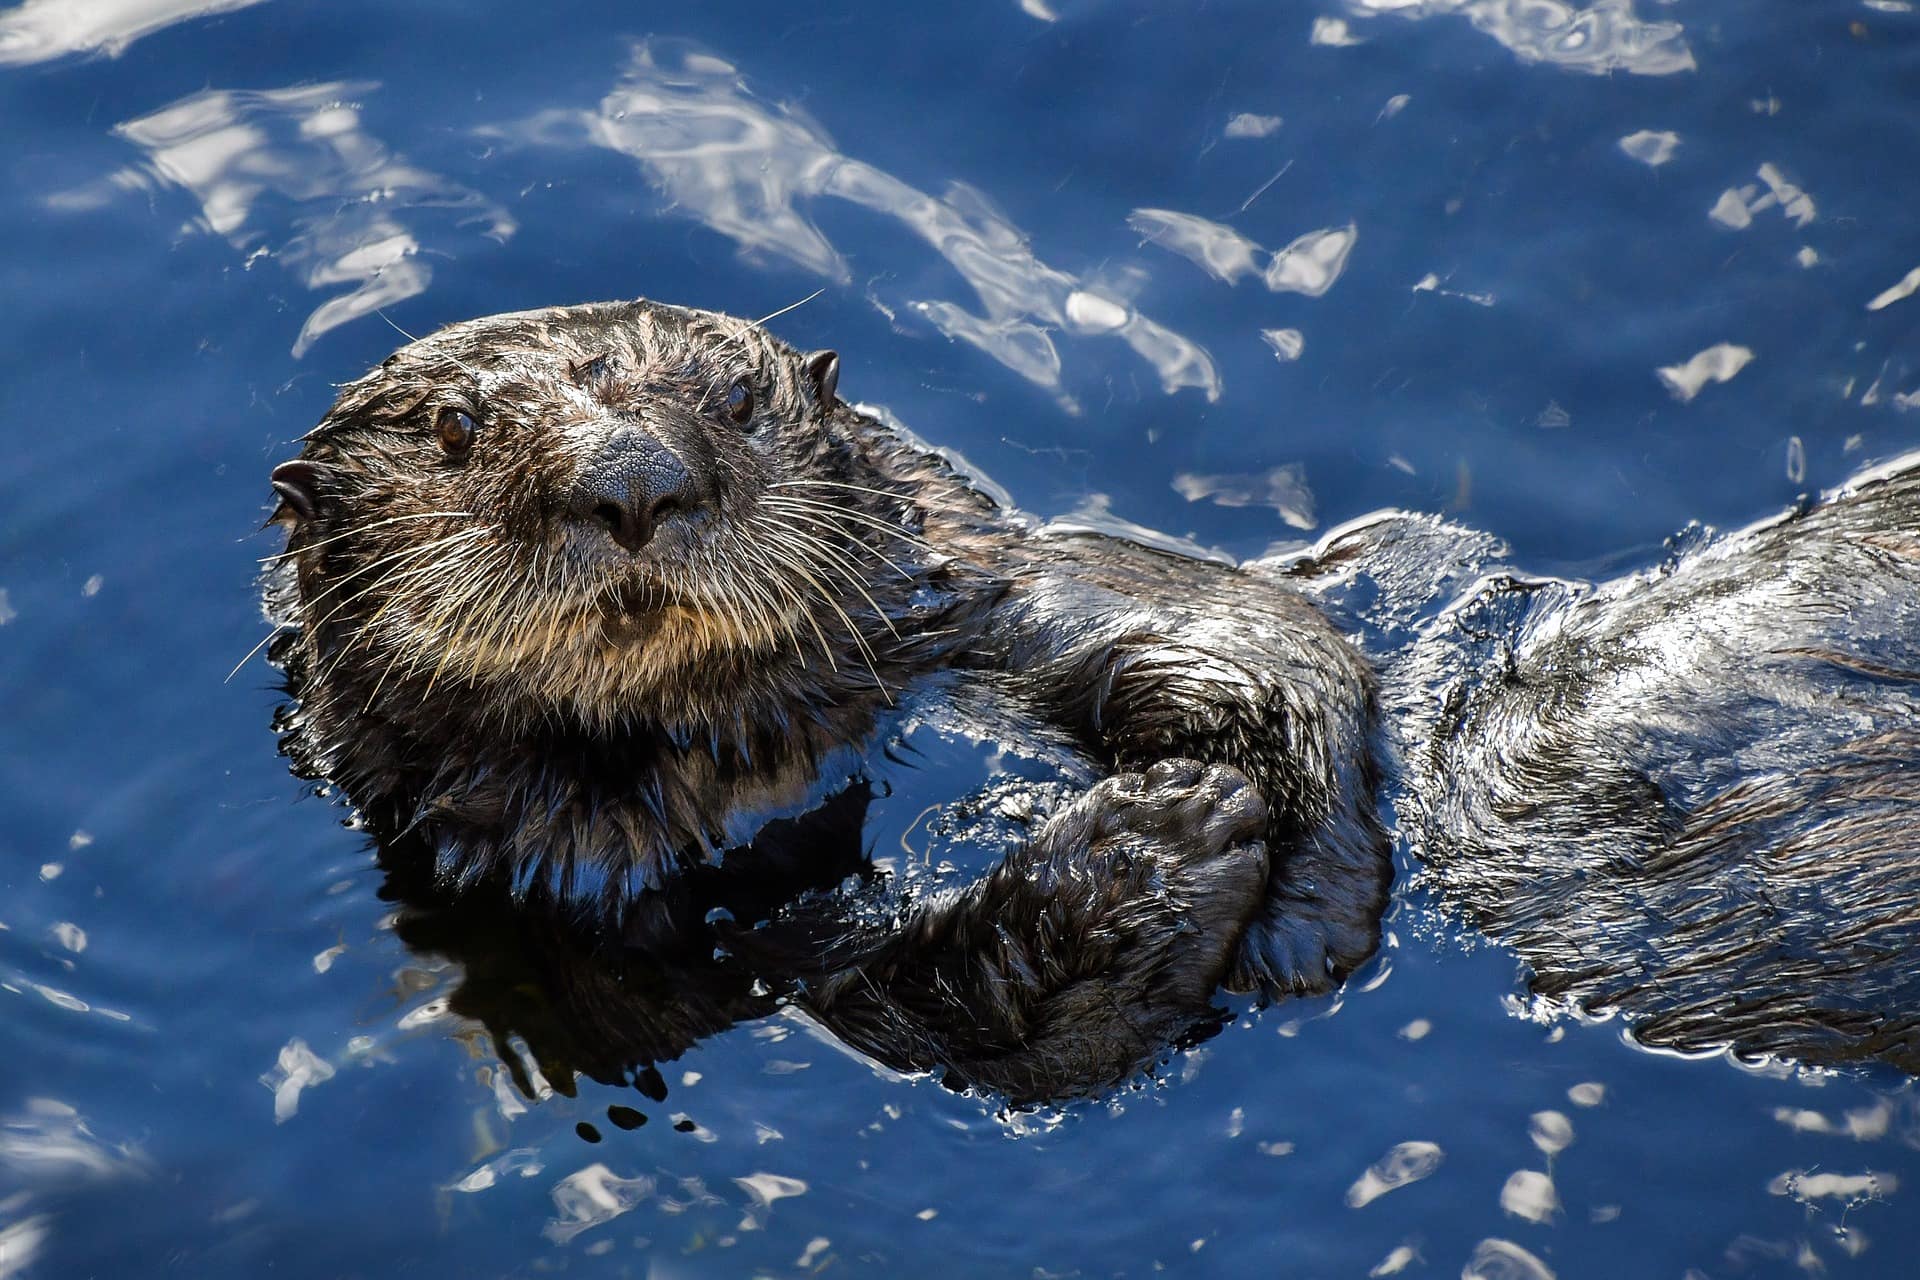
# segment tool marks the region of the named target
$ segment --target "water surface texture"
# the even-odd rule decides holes
[[[1912,1276],[1920,1248],[1920,1097],[1889,1069],[1820,1073],[1647,1053],[1612,1023],[1557,1022],[1518,1003],[1515,960],[1439,917],[1404,863],[1382,953],[1338,999],[1236,1011],[1224,1033],[1107,1100],[1029,1114],[875,1070],[786,1013],[734,1027],[633,1084],[597,1084],[492,1036],[457,997],[479,960],[404,926],[366,842],[274,752],[275,673],[241,657],[265,634],[253,585],[269,470],[355,374],[412,332],[483,312],[636,294],[759,316],[820,292],[772,327],[797,346],[843,352],[842,389],[968,457],[1032,512],[1154,528],[1245,557],[1387,505],[1446,512],[1503,536],[1527,569],[1590,578],[1657,564],[1691,521],[1738,526],[1920,443],[1920,16],[1906,0],[1363,0],[1155,5],[1104,0],[536,5],[225,0],[23,0],[0,23],[0,827],[0,1276],[1035,1275]],[[930,751],[916,787],[934,797],[971,789],[991,757]],[[907,860],[926,845],[898,804],[870,830],[879,855]]]

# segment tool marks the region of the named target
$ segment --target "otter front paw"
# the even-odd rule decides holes
[[[1267,889],[1266,806],[1254,787],[1234,769],[1174,760],[1104,780],[1051,817],[1036,838],[967,890],[926,903],[861,963],[812,988],[806,1000],[844,1039],[897,1066],[946,1066],[954,1083],[995,1089],[1017,1103],[1110,1088],[1185,1036],[1219,1021],[1211,999]]]
[[[1082,905],[1091,919],[1120,917],[1129,905],[1143,906],[1156,897],[1174,903],[1189,927],[1211,933],[1243,923],[1264,892],[1266,857],[1261,837],[1267,820],[1265,802],[1244,775],[1229,767],[1177,759],[1159,762],[1144,772],[1109,776],[1053,817],[1030,847],[1012,859],[1010,870],[1027,861],[1047,879],[1081,880]]]
[[[1191,1006],[1208,1000],[1267,889],[1266,804],[1251,783],[1235,769],[1178,759],[1104,780],[1052,818],[1032,845],[1012,856],[996,877],[1019,877],[1000,901],[1000,927],[1045,962],[1032,970],[1058,975],[1060,988],[1074,980],[1093,982],[1107,999],[1117,990],[1153,1005]]]

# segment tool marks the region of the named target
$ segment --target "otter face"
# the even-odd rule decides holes
[[[673,681],[718,659],[742,660],[776,647],[829,649],[823,619],[856,631],[847,602],[864,600],[876,566],[873,528],[895,517],[833,422],[838,361],[831,351],[804,357],[741,319],[638,302],[553,309],[472,320],[411,343],[344,390],[296,459],[273,473],[299,581],[299,619],[321,678],[369,690],[445,682],[486,683],[493,702],[538,718],[563,708],[592,723],[659,711]]]

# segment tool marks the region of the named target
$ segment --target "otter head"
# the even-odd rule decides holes
[[[864,647],[865,622],[882,612],[872,595],[877,567],[904,552],[873,547],[908,519],[909,500],[873,472],[845,424],[859,420],[836,401],[837,356],[795,352],[747,321],[637,301],[554,309],[475,319],[410,343],[342,392],[299,456],[272,475],[298,578],[295,609],[308,681],[358,700],[419,706],[436,687],[507,717],[604,725],[638,717],[668,723],[697,717],[697,690],[738,670],[766,670],[779,649],[797,663],[832,662],[835,648]]]

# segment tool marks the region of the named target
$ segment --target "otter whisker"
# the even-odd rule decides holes
[[[508,649],[515,625],[522,615],[522,604],[526,598],[526,576],[519,574],[510,577],[503,574],[492,574],[493,580],[499,581],[486,605],[480,612],[485,624],[477,635],[467,635],[467,649],[478,654],[490,654]]]
[[[847,500],[836,493],[823,496],[796,494],[792,490],[808,487],[842,487],[825,482],[788,480],[775,482],[769,485],[768,500],[801,503],[872,523],[880,530],[929,547],[926,539],[914,533],[895,521],[859,508],[844,505]],[[900,495],[885,494],[877,490],[861,490],[853,486],[845,486],[853,491],[894,498],[908,505],[914,505]]]
[[[549,654],[557,647],[558,628],[562,612],[556,609],[549,609],[548,625],[539,656],[540,661],[545,662]],[[567,598],[567,579],[569,570],[564,558],[560,558],[561,578],[561,590],[557,593],[561,599]],[[537,548],[535,553],[536,565],[544,563],[543,556],[545,548]]]
[[[739,548],[730,536],[702,549],[700,579],[707,589],[699,596],[704,607],[720,606],[730,626],[736,627],[744,634],[750,626],[763,630],[768,628],[770,619],[761,608],[761,600],[727,563],[728,557],[722,550],[737,556]]]
[[[349,570],[336,582],[330,585],[315,596],[309,607],[317,606],[329,596],[387,564],[417,558],[442,548],[456,541],[483,533],[484,529],[468,528],[430,541],[417,547],[405,548]]]
[[[288,621],[275,622],[270,632],[250,649],[223,680],[223,684],[231,682],[234,676],[257,654],[263,649],[278,635],[283,631],[295,629],[297,625]]]
[[[793,647],[796,658],[804,662],[799,636],[791,617],[791,609],[783,611],[766,586],[751,575],[740,574],[728,570],[728,584],[740,587],[756,601],[756,607],[765,617],[768,629],[776,639],[784,633]],[[730,544],[739,544],[744,538],[730,529],[728,540]],[[747,557],[736,558],[735,563],[745,561]]]
[[[768,322],[790,313],[818,298],[827,290],[823,287],[794,302],[751,322],[749,329],[760,329]]]
[[[789,560],[789,565],[807,579],[821,599],[845,625],[849,637],[860,654],[862,661],[872,676],[877,687],[886,695],[887,690],[877,671],[875,657],[863,634],[820,581]],[[838,665],[829,649],[828,658],[834,669],[838,671]]]
[[[934,550],[924,539],[901,528],[897,525],[864,512],[837,506],[831,503],[785,494],[768,494],[762,499],[767,503],[789,511],[805,510],[819,517],[827,517],[897,538],[917,550]],[[839,530],[850,538],[861,541],[855,529],[846,528]]]
[[[839,672],[839,658],[833,657],[833,645],[828,644],[828,634],[820,626],[820,620],[814,617],[814,611],[806,605],[806,600],[792,584],[775,575],[769,582],[787,603],[790,610],[799,616],[814,635],[814,641],[820,645],[820,655],[828,661],[828,672]],[[799,652],[799,633],[795,632],[795,652]]]
[[[510,554],[506,548],[496,544],[480,547],[477,556],[470,544],[457,549],[456,555],[432,566],[432,582],[438,584],[439,591],[425,590],[410,596],[410,600],[423,596],[438,600],[432,609],[417,625],[432,636],[439,636],[445,627],[441,619],[451,610],[457,609],[486,584],[486,574],[471,571],[492,566]],[[460,585],[458,590],[452,590],[456,583]],[[462,581],[463,570],[467,575]]]
[[[797,539],[802,549],[811,548],[824,562],[826,568],[834,571],[867,602],[882,625],[898,639],[898,633],[886,613],[868,590],[863,577],[856,572],[857,566],[841,552],[823,540],[784,521],[769,518],[765,522],[779,529],[791,539]]]
[[[482,614],[488,621],[478,637],[469,637],[467,644],[480,654],[511,648],[510,641],[516,625],[524,616],[534,584],[533,574],[521,573],[508,578],[498,574],[491,575],[506,582]]]
[[[432,692],[458,645],[458,633],[450,633],[447,642],[443,645],[440,658],[421,696],[421,702],[425,702]],[[495,559],[504,558],[510,554],[505,547],[495,549],[499,554],[493,558],[481,563],[491,567]],[[497,618],[501,616],[497,598],[493,608],[488,610],[489,614]],[[459,602],[462,607],[473,593],[469,591],[467,595],[458,597]],[[436,609],[436,616],[446,612],[451,623],[451,613],[444,609]],[[475,575],[483,588],[491,584]],[[490,637],[494,628],[490,626],[485,634]],[[495,592],[497,597],[505,592]],[[473,644],[470,638],[469,645]]]
[[[903,493],[843,482],[809,478],[791,478],[775,482],[768,487],[775,489],[813,487],[847,490],[898,501],[904,504],[920,500],[916,497]]]
[[[324,617],[311,625],[315,633],[335,616],[354,602],[376,591],[420,578],[430,578],[448,571],[449,563],[458,565],[467,547],[456,547],[452,557],[400,572],[391,571],[378,577],[372,584],[339,603]],[[377,624],[387,611],[403,600],[397,595],[383,604],[361,624],[352,638],[335,655],[321,678],[327,678],[362,641],[371,643],[377,635]],[[445,550],[449,545],[464,541],[469,547],[482,530],[469,530],[418,548],[416,558],[427,553]]]
[[[745,638],[749,633],[746,614],[746,601],[738,590],[728,590],[720,594],[719,598],[729,634],[742,638],[741,643],[745,648]],[[732,573],[718,569],[717,560],[713,547],[709,547],[703,558],[715,577],[724,577],[732,586]]]
[[[776,577],[772,580],[792,602],[815,636],[822,655],[826,660],[831,670],[837,673],[839,669],[837,658],[813,611],[807,608],[797,590],[790,584]],[[763,548],[763,554],[770,553],[777,566],[790,567],[796,575],[806,577],[830,604],[830,598],[816,579],[797,566],[788,566],[785,558],[779,555],[777,547]]]
[[[702,584],[710,589],[702,594],[703,599],[711,598],[737,612],[750,613],[776,645],[782,634],[788,637],[799,660],[805,661],[794,619],[806,609],[790,591],[774,591],[781,586],[777,573],[768,573],[762,559],[764,548],[757,544],[749,527],[729,527],[722,538],[711,547],[706,558],[711,581]]]
[[[829,507],[787,497],[770,495],[766,501],[786,514],[815,528],[828,528],[860,546],[904,579],[911,579],[915,576],[876,548],[868,545],[852,531],[836,524],[832,517],[842,514]]]
[[[719,546],[707,549],[703,557],[709,573],[724,582],[725,588],[715,596],[727,611],[730,624],[743,635],[748,632],[747,623],[751,621],[755,629],[777,643],[780,634],[771,615],[763,608],[764,596],[752,588],[750,581],[742,581],[719,554]],[[726,542],[728,551],[737,551],[737,544],[730,531]]]
[[[781,531],[793,545],[810,549],[829,566],[852,575],[849,582],[859,591],[869,580],[856,559],[853,549],[835,544],[826,535],[832,533],[844,534],[843,530],[827,530],[815,532],[818,526],[806,527],[786,518],[763,512],[755,521],[756,525]],[[868,601],[879,613],[879,607],[869,597]],[[790,513],[796,519],[801,518],[799,513]]]
[[[462,569],[472,567],[473,544],[457,548],[454,555],[420,572],[430,578],[436,573],[447,582],[454,580]],[[370,708],[374,698],[397,667],[404,653],[407,658],[409,675],[418,666],[418,652],[408,653],[403,649],[396,649],[389,658],[367,704]],[[397,597],[381,607],[363,628],[363,633],[372,633],[379,618],[401,598]],[[479,564],[490,564],[505,554],[503,548],[484,548]],[[469,578],[470,582],[480,580],[477,575]],[[437,621],[432,624],[437,632]]]
[[[728,343],[744,343],[746,336],[758,330],[768,322],[783,316],[816,299],[826,291],[823,287],[801,299],[753,321],[744,323],[733,336],[714,351],[716,357],[725,350]]]
[[[782,634],[793,647],[793,655],[804,663],[806,658],[801,650],[801,636],[793,624],[793,600],[784,611],[765,585],[751,574],[742,574],[732,567],[753,562],[751,544],[740,531],[729,525],[725,541],[732,556],[711,558],[722,567],[722,576],[731,590],[722,592],[722,600],[736,594],[747,597],[762,625],[777,644]]]
[[[804,563],[790,555],[781,557],[783,562],[810,583],[821,598],[846,626],[850,638],[859,650],[876,686],[891,705],[891,693],[877,671],[876,658],[864,635],[839,603]],[[776,547],[776,554],[789,549],[783,547]]]
[[[815,554],[825,559],[826,567],[834,570],[867,603],[882,626],[897,640],[900,636],[891,617],[870,592],[871,581],[849,555],[820,538],[801,529],[789,526],[788,532],[790,536],[799,538],[804,546],[812,548]]]
[[[385,526],[405,521],[446,517],[473,517],[476,513],[465,511],[436,511],[390,517],[309,543],[303,544],[259,559],[258,563],[267,564],[297,556],[307,551],[316,549],[350,537],[359,537]]]
[[[352,569],[317,594],[304,607],[304,612],[311,614],[323,603],[356,582],[367,581],[367,586],[349,597],[338,600],[333,609],[316,621],[306,624],[316,627],[324,625],[339,608],[357,599],[390,578],[395,570],[377,573],[383,566],[405,564],[412,561],[429,558],[438,552],[484,535],[485,529],[469,528],[383,557]]]
[[[427,347],[448,360],[478,382],[478,375],[475,371],[442,348],[425,342],[409,333],[386,315],[384,311],[376,308],[374,313],[396,331],[413,343]]]
[[[360,590],[338,601],[319,619],[308,621],[303,619],[301,625],[317,637],[321,629],[358,600],[385,587],[430,574],[440,568],[440,561],[399,573],[391,570],[376,577]],[[453,544],[471,540],[485,532],[477,529],[464,531],[382,559],[376,565],[391,562],[405,563],[429,557]],[[304,607],[310,612],[327,597],[375,565],[351,574],[315,597],[314,602]],[[371,619],[341,652],[342,657],[364,636],[371,625]],[[375,616],[384,611],[385,605]]]
[[[769,488],[783,492],[768,492],[765,500],[769,501],[802,505],[866,523],[878,531],[887,533],[924,547],[931,547],[925,539],[905,528],[901,524],[855,507],[844,506],[842,502],[829,501],[824,498],[799,495],[785,491],[792,486],[782,483],[777,483]]]

